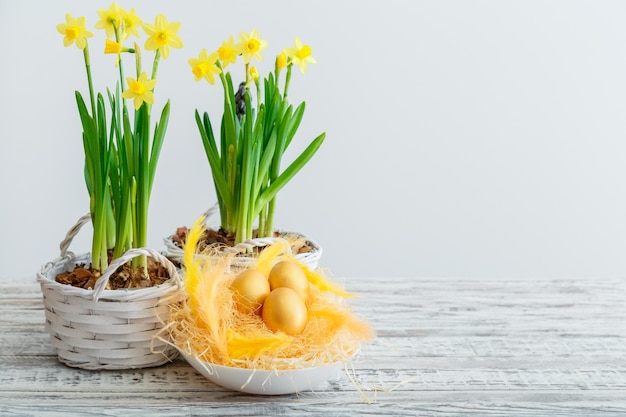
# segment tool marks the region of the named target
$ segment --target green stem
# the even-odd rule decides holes
[[[226,230],[231,231],[236,230],[235,219],[232,217],[236,216],[236,205],[235,201],[239,201],[238,197],[235,193],[235,180],[237,173],[237,168],[235,150],[233,143],[228,148],[227,158],[229,163],[227,165],[230,169],[228,173],[228,177],[227,180],[229,184],[229,188],[232,196],[233,196],[233,204],[226,209],[227,213]]]
[[[235,105],[231,99],[234,94],[232,90],[232,85],[227,78],[221,65],[218,60],[216,64],[221,71],[219,75],[223,87],[224,95],[224,104],[223,125],[220,131],[221,139],[221,149],[220,156],[224,162],[224,173],[226,181],[232,197],[231,206],[226,208],[225,212],[227,213],[226,219],[222,219],[222,226],[229,232],[233,232],[237,230],[238,218],[238,203],[240,196],[236,190],[237,180],[237,171],[239,168],[237,162],[237,151],[238,143],[237,139],[238,131],[236,124],[237,119]]]
[[[90,96],[90,102],[92,110],[92,114],[95,119],[96,113],[95,100],[93,84],[91,71],[90,58],[88,45],[87,43],[83,50],[84,60],[87,74],[88,84]]]
[[[121,59],[121,52],[119,52],[117,57],[120,81],[120,87],[121,91],[124,91],[124,85],[125,79],[124,81],[123,63]],[[118,28],[114,25],[115,34],[116,42],[120,43]],[[124,104],[125,105],[125,101],[122,100]]]
[[[216,64],[221,71],[219,75],[224,91],[224,97],[226,101],[226,102],[230,107],[230,97],[228,93],[228,83],[226,79],[224,71],[219,61],[219,59],[216,63]]]
[[[284,90],[283,99],[287,100],[289,86],[291,78],[292,68],[293,64],[291,63],[290,63],[287,68],[287,73],[285,82],[285,86]]]
[[[107,187],[104,202],[106,206],[106,233],[107,249],[114,248],[116,245],[116,223],[114,213],[113,203],[110,188]]]
[[[263,207],[259,215],[258,228],[258,236],[256,237],[262,237],[266,236],[266,207]]]
[[[245,97],[246,107],[246,111],[243,120],[244,124],[243,129],[242,140],[243,152],[241,160],[240,177],[240,185],[239,194],[240,198],[238,208],[238,222],[235,243],[240,243],[252,237],[250,213],[254,205],[250,200],[253,176],[254,172],[253,155],[253,121],[250,96],[248,89],[246,89]]]
[[[160,51],[158,48],[155,53],[155,55],[152,68],[151,80],[157,79],[156,78],[159,64],[160,60]],[[147,103],[143,103],[146,107],[148,122],[147,121],[148,130],[150,127],[150,117],[152,106]],[[154,93],[155,88],[153,88],[152,92]],[[148,152],[147,149],[146,152]],[[145,148],[148,149],[150,148]]]
[[[151,79],[156,79],[158,68],[159,63],[160,59],[160,51],[161,50],[157,49],[155,55],[153,63]]]
[[[135,177],[132,178],[131,193],[131,211],[133,235],[132,243],[131,247],[135,248],[139,246],[137,244],[141,226],[136,220],[140,215],[141,209],[140,198],[137,197],[138,193],[138,189],[137,182]],[[146,264],[146,259],[142,256],[133,258],[132,263],[134,269],[137,270]]]
[[[105,202],[102,200],[92,215],[92,220],[94,223],[94,238],[92,244],[92,266],[98,271],[103,272],[108,266],[107,246],[106,229],[106,220],[105,215],[106,211]]]
[[[260,82],[257,80],[255,80],[256,92],[256,97],[257,107],[256,105],[257,111],[259,111],[260,107],[261,91],[260,86]]]
[[[267,237],[272,236],[273,231],[274,227],[273,224],[276,202],[276,197],[272,198],[268,205],[267,210],[265,226],[264,235],[259,237]]]
[[[137,233],[133,247],[138,248],[147,246],[147,227],[148,209],[150,196],[149,183],[150,122],[150,105],[144,102],[135,115],[140,119],[134,136],[138,137],[138,151],[137,188],[137,211],[136,215]],[[145,256],[134,258],[136,267],[141,268],[145,276],[147,276],[147,260]]]

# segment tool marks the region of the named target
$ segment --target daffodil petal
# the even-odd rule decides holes
[[[170,46],[176,48],[181,48],[184,46],[182,41],[181,38],[176,35],[171,35],[168,40],[169,47]]]
[[[155,42],[154,38],[151,37],[146,40],[145,46],[144,46],[146,50],[156,50],[158,47],[157,43]]]
[[[143,28],[145,33],[149,36],[153,36],[156,32],[157,31],[155,27],[153,25],[144,23],[143,25],[142,23],[142,28]]]
[[[154,104],[155,99],[154,94],[150,91],[146,91],[148,92],[144,93],[143,98],[144,101],[149,104]]]
[[[167,25],[168,24],[167,19],[163,14],[160,14],[156,16],[155,21],[155,25],[157,29],[164,29]]]
[[[174,33],[178,32],[179,29],[180,31],[181,26],[181,22],[173,22],[169,24],[165,30],[166,31],[170,33]]]

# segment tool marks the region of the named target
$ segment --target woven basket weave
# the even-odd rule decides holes
[[[318,269],[317,268],[323,252],[321,246],[311,238],[300,233],[279,230],[277,230],[279,237],[257,238],[242,242],[245,247],[249,248],[263,246],[270,244],[276,239],[287,239],[291,236],[295,236],[299,238],[304,238],[312,250],[308,252],[296,254],[295,259],[305,265],[312,270]],[[169,236],[163,240],[166,248],[164,255],[175,262],[182,262],[184,251],[174,243],[173,236]],[[254,260],[254,258],[245,256],[238,256],[232,261],[231,265],[238,268],[247,268]],[[205,224],[213,214],[217,213],[217,204],[205,211]],[[234,252],[241,252],[238,249]],[[227,250],[233,250],[233,247]]]
[[[91,254],[77,256],[67,250],[72,239],[82,225],[90,219],[85,215],[68,233],[67,237],[61,244],[61,257],[45,265],[37,275],[37,279],[41,286],[46,318],[46,328],[50,334],[50,338],[57,351],[59,361],[69,366],[91,370],[108,369],[128,369],[160,366],[176,357],[178,351],[164,340],[168,337],[161,330],[169,318],[171,304],[181,301],[184,297],[181,278],[173,264],[159,252],[149,249],[131,249],[121,257],[113,261],[96,283],[94,289],[87,290],[55,282],[55,278],[58,273],[72,270],[78,263],[90,264]],[[167,269],[170,279],[160,285],[142,289],[109,290],[105,289],[111,275],[123,264],[140,255],[146,255],[160,263]]]

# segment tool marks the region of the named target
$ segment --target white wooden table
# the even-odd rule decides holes
[[[315,392],[275,397],[245,395],[223,389],[207,381],[182,360],[158,368],[124,371],[86,371],[69,368],[58,362],[45,330],[40,290],[33,277],[18,281],[0,282],[0,416],[139,415],[164,416],[209,415],[391,415],[564,415],[626,415],[626,279],[503,280],[390,278],[345,280],[348,290],[362,294],[362,298],[351,301],[357,311],[372,322],[379,339],[363,349],[359,361],[354,364],[354,382],[343,372]]]

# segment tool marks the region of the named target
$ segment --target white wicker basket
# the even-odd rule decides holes
[[[268,245],[275,239],[287,238],[293,235],[300,238],[304,238],[312,250],[308,252],[295,255],[295,259],[305,265],[312,270],[318,269],[317,268],[323,252],[322,247],[315,241],[311,238],[301,233],[286,231],[278,229],[279,237],[257,238],[242,242],[249,247],[255,247]],[[183,256],[183,249],[176,245],[173,240],[173,236],[169,236],[163,240],[166,248],[164,255],[175,262],[182,262]],[[254,261],[253,257],[239,256],[232,261],[231,265],[240,268],[245,268]],[[205,223],[209,220],[209,218],[217,212],[217,204],[207,210],[204,214],[206,216]]]
[[[61,244],[61,257],[45,265],[37,275],[37,279],[41,286],[46,318],[46,328],[49,332],[52,344],[56,347],[59,360],[68,366],[92,370],[107,369],[128,369],[150,367],[161,365],[175,358],[178,352],[174,347],[164,341],[168,336],[161,331],[169,319],[171,304],[181,301],[184,297],[182,281],[174,265],[157,251],[143,248],[130,250],[121,257],[113,261],[96,283],[94,289],[87,290],[56,282],[55,278],[58,273],[72,270],[76,264],[92,262],[90,254],[77,256],[67,250],[72,239],[83,224],[90,219],[85,215],[68,233],[67,237]],[[142,289],[110,290],[105,289],[109,279],[116,269],[133,258],[144,254],[161,263],[168,271],[170,279],[160,285]]]

